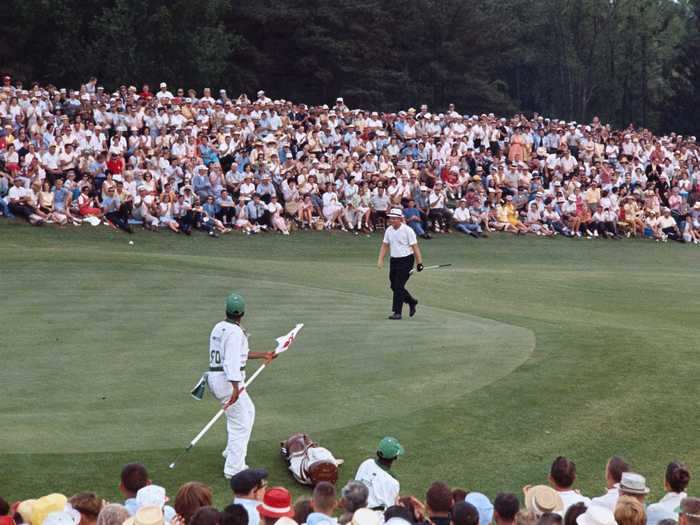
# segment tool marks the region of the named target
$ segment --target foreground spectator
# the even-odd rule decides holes
[[[667,517],[678,520],[678,510],[683,499],[687,498],[686,487],[687,489],[690,479],[690,473],[686,465],[679,462],[672,462],[667,467],[664,480],[664,488],[666,493],[660,501],[647,507],[647,513],[649,517],[654,516],[654,522]]]
[[[212,493],[210,487],[198,482],[189,482],[181,486],[176,495],[174,505],[175,511],[178,517],[184,525],[189,523],[194,513],[202,507],[211,506],[212,502]]]
[[[129,512],[123,505],[112,503],[104,506],[100,512],[97,519],[97,525],[122,525],[130,516]]]
[[[84,492],[75,495],[68,499],[68,503],[81,514],[80,525],[95,525],[99,515],[105,504],[104,500],[92,492]]]
[[[582,502],[578,502],[569,506],[567,510],[564,515],[563,525],[576,525],[578,517],[586,512],[589,505]]]
[[[605,476],[607,487],[607,492],[602,496],[591,499],[592,504],[600,505],[605,507],[613,513],[619,496],[619,486],[623,473],[628,472],[631,467],[620,457],[614,456],[606,463]]]
[[[234,496],[233,503],[242,505],[247,510],[249,521],[249,525],[259,525],[259,520],[258,507],[263,499],[266,491],[268,474],[266,470],[262,469],[246,469],[233,476],[230,480],[230,486]]]
[[[142,464],[134,463],[125,465],[122,469],[119,490],[125,499],[124,506],[132,517],[135,514],[139,505],[136,499],[137,492],[151,483],[146,468]]]
[[[366,508],[368,503],[369,490],[364,483],[357,481],[349,481],[341,491],[341,499],[339,505],[343,511],[338,520],[339,525],[345,525],[351,521],[354,513],[361,508]]]
[[[646,479],[639,474],[631,472],[627,472],[622,475],[619,487],[620,495],[632,497],[636,499],[641,503],[644,504],[646,496],[649,494],[650,490],[646,485]]]
[[[615,520],[618,525],[646,525],[646,515],[643,503],[638,500],[637,498],[625,495],[621,495],[617,503],[614,513]]]
[[[455,504],[451,513],[451,521],[452,525],[479,525],[479,514],[477,509],[472,504],[462,501]]]
[[[545,485],[539,485],[535,486],[527,486],[523,489],[525,498],[525,504],[527,509],[533,513],[538,520],[544,513],[563,513],[564,508],[564,504],[562,499],[556,491],[550,487]]]
[[[427,517],[427,521],[435,525],[450,525],[451,514],[454,503],[451,490],[447,484],[443,482],[434,482],[428,489],[426,494],[425,509]]]
[[[516,496],[511,493],[499,493],[496,497],[493,503],[494,513],[493,520],[496,525],[513,525],[519,510],[520,504]]]
[[[489,525],[493,519],[494,511],[494,507],[486,495],[478,492],[470,492],[465,499],[466,502],[471,504],[477,509],[479,516],[479,521],[480,525]]]
[[[679,511],[679,520],[678,525],[700,525],[700,498],[696,497],[689,497],[682,500]]]
[[[587,505],[590,504],[590,499],[582,495],[577,491],[572,488],[576,480],[576,466],[574,462],[564,457],[560,456],[553,461],[550,471],[549,479],[552,486],[558,493],[562,500],[564,505],[564,513],[573,504],[581,502]]]
[[[306,521],[307,525],[335,524],[336,521],[333,515],[337,505],[335,486],[328,482],[320,482],[314,488],[312,498],[312,506],[313,512],[309,514]]]
[[[576,519],[576,525],[618,525],[614,514],[606,507],[601,505],[591,504],[584,513],[580,514]]]
[[[261,519],[262,525],[275,525],[280,518],[291,518],[294,514],[294,510],[292,506],[292,501],[290,493],[284,487],[273,487],[266,491],[262,502],[258,507],[258,512]]]

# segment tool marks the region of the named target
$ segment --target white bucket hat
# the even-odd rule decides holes
[[[601,505],[591,504],[584,513],[578,516],[576,520],[577,525],[617,525],[613,512]]]
[[[646,481],[645,477],[639,474],[631,472],[625,472],[622,476],[619,489],[621,493],[636,495],[645,495],[651,491],[646,485]]]

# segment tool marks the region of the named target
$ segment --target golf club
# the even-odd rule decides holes
[[[452,266],[452,265],[453,264],[450,263],[446,264],[441,264],[437,265],[425,266],[422,271],[437,269]],[[412,269],[409,273],[409,274],[413,274],[417,271],[416,269]]]

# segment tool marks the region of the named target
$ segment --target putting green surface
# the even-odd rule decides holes
[[[40,229],[3,221],[0,225],[2,248],[0,317],[3,321],[0,414],[0,459],[5,473],[0,495],[12,499],[91,489],[115,501],[120,467],[131,460],[147,464],[153,480],[173,494],[180,483],[194,478],[212,485],[219,505],[229,496],[221,474],[224,425],[220,422],[173,471],[166,466],[218,409],[210,395],[196,403],[187,393],[207,364],[208,333],[222,315],[224,297],[233,290],[243,293],[249,306],[245,321],[253,351],[271,350],[275,339],[301,321],[306,325],[292,349],[261,375],[250,391],[258,410],[248,464],[269,468],[272,482],[290,486],[295,495],[304,492],[287,475],[278,454],[279,441],[302,430],[346,460],[340,479],[345,482],[384,434],[397,436],[408,451],[396,467],[404,492],[421,494],[433,479],[493,495],[500,490],[518,491],[524,483],[544,482],[552,457],[563,453],[577,461],[581,488],[594,496],[603,490],[602,468],[609,454],[623,453],[650,481],[660,497],[664,463],[677,458],[700,464],[693,413],[699,413],[698,349],[700,299],[697,273],[700,251],[696,247],[632,241],[618,242],[498,237],[479,241],[451,234],[422,244],[426,264],[453,263],[452,268],[414,275],[408,285],[420,301],[418,316],[398,322],[386,320],[391,305],[386,272],[374,268],[380,238],[321,233],[212,239],[140,232],[131,237],[103,228]]]

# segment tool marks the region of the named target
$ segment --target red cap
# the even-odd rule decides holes
[[[266,491],[263,499],[263,503],[256,508],[261,516],[271,518],[291,517],[295,514],[292,505],[291,495],[288,490],[282,487],[272,487]]]
[[[15,525],[15,522],[11,516],[0,516],[0,525]]]

